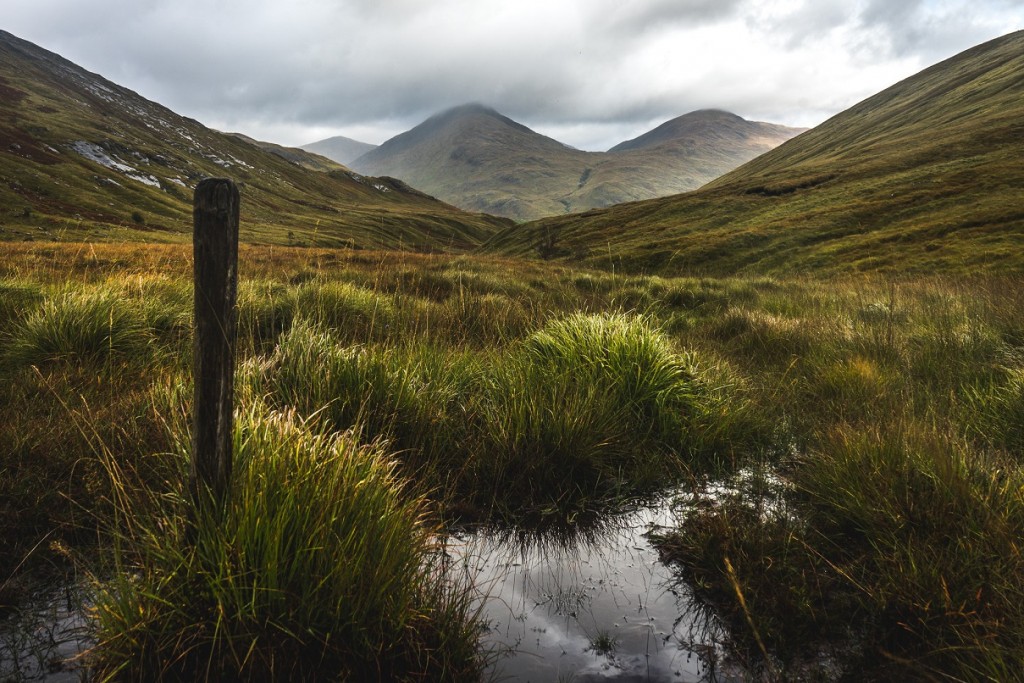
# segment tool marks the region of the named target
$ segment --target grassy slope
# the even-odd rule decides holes
[[[530,253],[541,243],[591,264],[614,264],[660,272],[763,273],[875,271],[1018,272],[1024,267],[1024,211],[1019,200],[1024,183],[1024,75],[1024,33],[1017,32],[977,47],[905,80],[693,193],[512,227],[492,240],[493,248],[510,253]]]
[[[674,119],[648,134],[660,133],[652,139],[638,139],[635,146],[607,153],[576,151],[480,105],[468,105],[441,113],[353,162],[353,167],[366,173],[394,176],[460,207],[523,220],[562,214],[694,189],[790,138],[797,130],[749,121],[723,112],[696,112]]]
[[[472,247],[504,224],[501,220],[462,212],[388,179],[367,179],[340,169],[327,173],[312,172],[236,138],[207,129],[36,46],[4,33],[0,36],[0,239],[119,239],[178,241],[191,231],[191,189],[201,177],[227,175],[239,183],[243,198],[242,239],[255,242],[394,247],[401,245],[427,249]],[[74,149],[75,143],[84,143],[132,171],[117,170],[89,159]]]

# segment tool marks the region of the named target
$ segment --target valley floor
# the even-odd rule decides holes
[[[19,575],[50,565],[86,566],[103,580],[97,592],[95,667],[130,679],[160,660],[186,671],[202,665],[243,680],[302,673],[312,660],[341,676],[422,678],[478,676],[487,658],[478,648],[479,623],[459,585],[433,558],[432,539],[455,521],[537,531],[584,527],[628,503],[672,487],[682,490],[675,527],[655,538],[662,556],[729,627],[732,654],[767,681],[809,675],[815,661],[829,661],[829,676],[879,680],[1014,680],[1024,665],[1024,288],[1019,278],[668,278],[624,275],[504,258],[242,246],[240,271],[235,484],[227,517],[199,530],[193,553],[181,550],[191,394],[191,250],[181,245],[0,244],[0,536],[8,540],[0,550],[0,603],[17,604]]]

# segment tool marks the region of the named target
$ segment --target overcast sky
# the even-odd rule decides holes
[[[443,109],[468,102],[481,102],[540,132],[582,149],[602,150],[676,116],[701,108],[723,108],[750,119],[810,127],[921,69],[986,40],[1024,28],[1024,0],[3,0],[0,27],[207,125],[282,144],[297,145],[339,134],[377,144]]]

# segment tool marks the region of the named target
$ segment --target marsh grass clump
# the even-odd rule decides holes
[[[268,281],[252,281],[240,283],[237,294],[237,325],[240,347],[243,352],[252,352],[271,347],[280,335],[289,329],[298,312],[294,288],[278,282]]]
[[[162,276],[137,277],[125,284],[126,296],[138,300],[142,316],[146,326],[152,331],[158,341],[175,345],[189,341],[192,326],[193,304],[193,289],[190,283]]]
[[[967,407],[964,421],[968,434],[977,440],[1005,450],[1019,460],[1024,458],[1024,368],[1018,368],[1008,372],[1007,377],[1001,381],[996,381],[980,386],[970,386],[967,391]]]
[[[323,420],[335,431],[358,429],[368,438],[382,438],[396,441],[399,448],[415,447],[422,443],[430,426],[430,418],[419,394],[423,386],[401,352],[361,346],[346,346],[331,332],[303,320],[298,322],[282,338],[272,354],[264,359],[253,360],[246,371],[249,380],[274,406],[294,408],[305,416]]]
[[[152,337],[136,307],[125,301],[113,289],[99,287],[91,289],[81,290],[66,289],[48,298],[22,322],[14,326],[7,354],[8,361],[21,366],[38,365],[50,361],[75,360],[93,362],[107,359],[140,357],[144,356]]]
[[[347,282],[330,281],[309,283],[300,289],[298,295],[298,308],[306,319],[315,321],[324,327],[333,330],[340,338],[356,343],[388,338],[394,332],[392,328],[398,316],[398,307],[393,297]]]
[[[695,355],[678,355],[650,319],[621,314],[585,315],[577,314],[551,323],[527,339],[523,346],[523,354],[540,372],[560,376],[573,375],[576,381],[592,385],[609,396],[642,432],[649,431],[656,440],[669,444],[683,435],[687,418],[699,409],[700,396],[706,389],[701,386]],[[648,430],[641,429],[646,423]]]
[[[677,354],[649,320],[621,314],[575,315],[551,322],[524,340],[491,374],[480,408],[484,458],[475,459],[477,480],[498,499],[517,502],[522,507],[570,507],[586,500],[639,494],[676,477],[694,462],[702,436],[697,431],[701,414],[706,410],[710,393],[701,380],[694,356]]]
[[[826,451],[811,458],[797,471],[796,487],[806,499],[806,517],[815,533],[811,541],[846,580],[859,589],[864,611],[875,616],[868,624],[875,648],[914,662],[910,668],[925,674],[945,672],[1000,680],[1020,666],[1024,643],[1021,579],[1024,575],[1024,563],[1019,546],[1019,531],[1024,525],[1024,478],[994,458],[969,450],[957,437],[916,425],[897,424],[874,433],[837,429]],[[829,540],[823,547],[815,538]]]
[[[440,568],[433,547],[434,528],[426,522],[424,499],[409,493],[386,452],[378,445],[360,445],[350,436],[319,432],[290,413],[274,413],[255,406],[241,416],[235,435],[235,475],[222,518],[194,512],[193,543],[182,542],[183,512],[189,504],[176,487],[167,495],[153,491],[143,505],[127,502],[117,529],[120,570],[114,580],[98,586],[94,610],[99,637],[94,659],[101,674],[128,680],[184,679],[251,680],[343,679],[348,680],[466,680],[479,675],[478,627],[467,599]],[[138,492],[122,491],[122,501],[139,501]],[[123,476],[116,465],[110,471],[116,482]]]
[[[1019,547],[1019,530],[1024,522],[1024,478],[1005,462],[970,451],[957,437],[924,425],[898,420],[876,431],[850,426],[837,427],[788,474],[791,487],[785,506],[767,514],[746,500],[736,499],[694,509],[676,532],[661,540],[665,556],[678,562],[699,593],[730,622],[740,650],[753,659],[777,656],[784,672],[797,673],[808,657],[828,646],[843,669],[860,671],[868,680],[923,679],[948,674],[962,680],[1012,680],[1024,656],[1024,617],[1021,585],[1024,563]]]
[[[618,645],[618,639],[613,636],[609,631],[601,629],[590,639],[588,649],[598,655],[612,657]]]

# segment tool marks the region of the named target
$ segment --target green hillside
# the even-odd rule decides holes
[[[1024,60],[1024,32],[1016,32],[974,48],[903,81],[692,193],[547,220],[507,229],[490,242],[490,248],[508,253],[540,253],[589,263],[660,272],[737,273],[829,273],[867,271],[973,273],[1021,272],[1024,268]]]
[[[239,184],[242,195],[242,239],[251,242],[417,248],[422,249],[471,248],[509,223],[492,217],[469,214],[413,190],[393,179],[364,177],[342,168],[313,172],[236,137],[213,131],[8,33],[0,32],[0,240],[59,239],[178,241],[191,234],[191,190],[203,176],[229,176]]]

